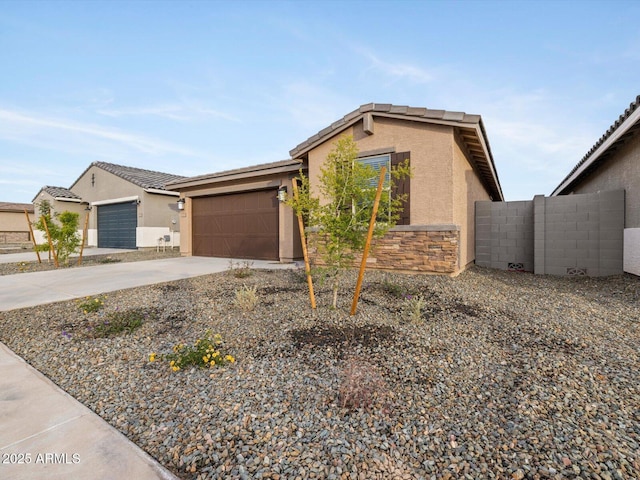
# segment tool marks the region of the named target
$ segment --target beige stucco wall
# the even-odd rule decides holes
[[[640,135],[635,135],[635,137],[621,147],[614,155],[599,166],[596,170],[573,189],[573,193],[594,193],[600,191],[605,191],[625,189],[625,228],[640,228]]]
[[[179,214],[177,202],[179,197],[170,195],[148,193],[144,192],[141,198],[141,203],[138,208],[139,221],[138,226],[163,227],[171,229],[173,231],[180,231],[179,224]]]
[[[24,213],[19,211],[11,212],[0,211],[0,232],[25,232],[29,231],[29,227],[27,223],[27,219]],[[35,214],[28,214],[31,222],[35,221]]]
[[[181,188],[180,193],[186,200],[185,209],[179,213],[179,219],[181,235],[180,250],[182,255],[189,256],[193,255],[192,240],[192,199],[197,197],[230,193],[238,193],[269,188],[277,189],[281,186],[286,186],[290,195],[292,191],[292,180],[297,174],[279,174],[277,175],[259,175],[255,177],[218,182],[192,187]],[[302,258],[302,252],[297,221],[292,209],[281,202],[279,208],[279,252],[280,260],[284,262]]]
[[[375,117],[373,136],[365,134],[362,120],[340,135],[353,135],[361,153],[384,148],[394,148],[397,153],[409,151],[411,155],[410,161],[413,171],[413,176],[410,181],[411,196],[410,221],[412,225],[452,224],[453,220],[452,160],[454,144],[452,127],[428,124],[418,122]],[[309,174],[312,190],[317,186],[321,166],[330,151],[334,148],[337,137],[333,138],[309,151]]]
[[[479,177],[468,158],[464,145],[460,138],[456,134],[453,152],[453,209],[453,223],[460,226],[459,262],[462,269],[475,260],[475,201],[484,200],[490,200],[490,196],[480,181]]]

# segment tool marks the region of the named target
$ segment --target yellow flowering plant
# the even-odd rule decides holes
[[[192,345],[188,345],[181,343],[174,345],[172,353],[162,354],[151,353],[149,357],[149,362],[162,361],[169,361],[170,368],[174,371],[178,371],[190,365],[210,368],[236,362],[232,355],[225,354],[222,347],[222,338],[220,334],[216,334],[212,336],[211,331],[207,331],[204,336],[199,339]]]
[[[81,300],[77,300],[78,308],[85,314],[96,312],[100,310],[104,306],[104,302],[105,296],[99,297],[94,297],[88,296]]]

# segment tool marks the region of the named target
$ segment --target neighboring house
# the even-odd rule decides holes
[[[34,210],[33,205],[29,204],[8,202],[0,202],[0,244],[19,243],[25,243],[31,241],[30,231],[25,210],[27,211],[30,221],[34,220],[33,216]]]
[[[640,276],[640,95],[618,119],[595,144],[553,192],[552,196],[620,190],[625,190],[625,212],[623,242],[623,270]]]
[[[165,183],[183,178],[182,176],[103,162],[93,162],[68,189],[61,187],[43,187],[33,200],[36,209],[41,200],[48,200],[56,213],[67,210],[80,214],[80,228],[82,228],[88,214],[88,226],[87,245],[92,246],[118,248],[136,248],[155,247],[162,243],[170,246],[179,245],[178,194],[165,189]]]
[[[186,207],[181,218],[183,236],[181,247],[183,254],[273,259],[283,261],[300,257],[299,236],[292,210],[276,200],[278,189],[286,189],[291,193],[291,182],[301,168],[308,171],[312,189],[317,189],[319,169],[339,136],[352,134],[359,148],[361,161],[391,165],[409,158],[414,176],[399,186],[401,191],[410,194],[399,225],[378,242],[371,256],[371,264],[379,268],[456,274],[474,261],[474,205],[477,200],[502,200],[503,196],[481,117],[458,112],[382,104],[367,104],[350,113],[291,150],[291,160],[185,179],[168,184],[167,188],[179,191],[186,200]],[[228,213],[229,204],[233,207],[235,214]],[[260,251],[269,244],[269,253]],[[265,237],[257,238],[262,231]]]
[[[59,213],[63,211],[69,211],[80,214],[82,219],[84,217],[85,209],[88,204],[82,201],[81,197],[72,192],[71,190],[64,187],[50,186],[44,186],[36,195],[33,199],[33,203],[32,208],[35,208],[36,217],[40,218],[40,206],[44,200],[48,202],[53,213]]]

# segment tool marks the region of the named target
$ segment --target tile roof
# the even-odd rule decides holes
[[[566,191],[579,179],[596,169],[611,154],[615,151],[618,146],[631,136],[640,131],[640,115],[634,114],[637,110],[640,114],[640,95],[638,95],[634,101],[629,106],[607,130],[555,189],[551,195],[556,195],[561,194]],[[633,124],[628,123],[632,121]]]
[[[26,208],[28,213],[34,213],[34,208],[33,204],[29,203],[0,202],[0,212],[16,212],[23,213]]]
[[[93,162],[90,166],[95,166],[122,178],[140,187],[164,190],[165,185],[170,182],[185,178],[184,176],[143,169],[139,168],[125,166],[104,162]]]
[[[298,160],[289,159],[280,161],[273,162],[255,165],[229,170],[180,179],[167,184],[168,188],[174,190],[187,186],[195,186],[201,184],[229,180],[229,177],[242,178],[279,173],[287,171],[296,171],[302,167],[302,163]]]
[[[466,145],[470,155],[478,168],[494,200],[503,200],[503,195],[485,129],[480,115],[470,114],[460,112],[387,104],[370,103],[361,106],[317,133],[298,145],[289,152],[292,158],[299,158],[318,145],[358,122],[367,114],[378,116],[454,126],[458,129]]]
[[[55,198],[65,198],[70,199],[81,200],[81,197],[77,195],[69,189],[63,187],[51,186],[45,186],[39,191],[43,191],[49,194]]]

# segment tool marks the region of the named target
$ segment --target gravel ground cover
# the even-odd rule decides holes
[[[119,262],[128,262],[149,260],[181,256],[177,249],[157,252],[156,250],[149,249],[147,250],[142,250],[104,255],[98,255],[84,256],[81,265],[77,265],[78,258],[70,257],[68,266],[62,265],[58,268],[74,268]],[[40,271],[52,270],[56,269],[53,259],[48,262],[47,251],[41,254],[42,263],[36,262],[0,263],[0,276]],[[11,252],[14,253],[22,253],[24,250],[20,252]]]
[[[557,479],[640,479],[640,279],[630,275],[605,278],[559,278],[473,268],[455,278],[367,272],[358,314],[349,318],[346,288],[338,310],[330,310],[330,288],[316,285],[319,309],[310,311],[304,276],[298,271],[255,271],[241,279],[230,272],[112,293],[99,299],[105,306],[85,315],[77,301],[0,313],[0,340],[183,479],[309,479],[448,479],[452,478]],[[150,352],[168,355],[176,344],[192,344],[209,330],[222,336],[224,350],[237,360],[223,367],[171,369],[166,361],[149,362]],[[95,330],[117,312],[134,312],[145,318],[141,327],[131,332],[102,339]],[[259,302],[253,311],[242,310],[236,303],[236,291],[254,289]]]

